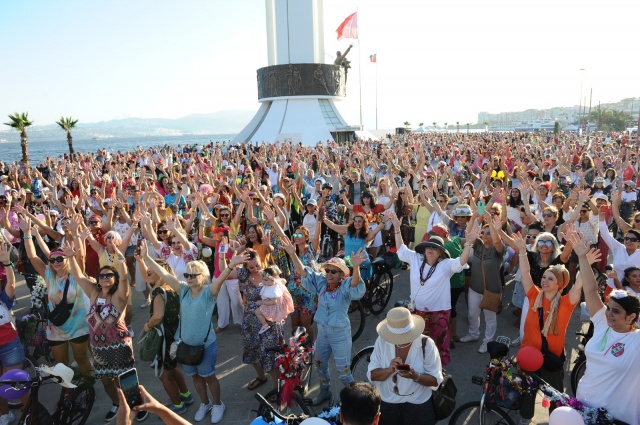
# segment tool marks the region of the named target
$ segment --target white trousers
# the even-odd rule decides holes
[[[242,297],[239,288],[239,283],[238,279],[227,279],[222,285],[217,298],[218,320],[218,328],[224,328],[229,325],[230,312],[234,323],[235,324],[242,324],[243,312]]]
[[[468,303],[469,335],[475,338],[480,338],[480,316],[481,310],[479,306],[483,296],[469,288],[468,297]],[[492,341],[495,335],[497,328],[497,313],[487,310],[483,310],[486,326],[485,335],[483,341],[485,343]]]

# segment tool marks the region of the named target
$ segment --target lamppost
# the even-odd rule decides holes
[[[580,95],[579,108],[578,112],[579,124],[579,134],[583,133],[582,132],[582,94],[583,90],[584,74],[585,70],[586,69],[582,68],[580,69],[581,73],[581,78]]]

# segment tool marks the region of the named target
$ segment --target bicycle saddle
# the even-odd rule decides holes
[[[487,344],[487,350],[490,355],[490,358],[493,359],[505,357],[509,351],[509,347],[505,344],[500,342],[492,341]]]

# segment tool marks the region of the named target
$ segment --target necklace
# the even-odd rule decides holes
[[[398,349],[402,349],[408,347],[413,343],[411,342],[404,344],[395,344],[396,348]]]
[[[429,278],[431,278],[435,270],[438,263],[437,262],[432,266],[430,268],[425,278],[423,278],[423,271],[427,263],[426,259],[425,259],[422,264],[420,270],[420,284],[422,287],[426,283]]]

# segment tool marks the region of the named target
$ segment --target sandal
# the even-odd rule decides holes
[[[222,327],[216,327],[215,329],[215,333],[219,333],[224,331],[225,329],[226,331],[226,327],[220,328]]]
[[[253,390],[257,388],[267,382],[267,378],[262,378],[256,377],[256,378],[248,383],[247,388],[249,390]]]

